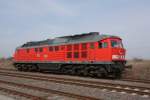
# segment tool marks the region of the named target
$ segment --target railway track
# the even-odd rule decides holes
[[[101,100],[93,97],[84,96],[76,94],[63,92],[61,91],[53,90],[39,87],[35,86],[28,85],[24,84],[20,84],[15,82],[9,82],[11,81],[7,82],[9,81],[0,80],[0,83],[7,84],[19,87],[25,88],[32,89],[36,91],[42,91],[42,92],[55,94],[68,97],[77,99],[78,100]],[[4,90],[4,92],[9,92],[9,93],[21,96],[34,100],[48,100],[46,98],[38,96],[36,96],[29,94],[17,91],[4,88],[0,87],[0,90]]]
[[[16,69],[12,69],[0,68],[0,70],[9,71],[18,71]]]
[[[37,96],[25,93],[18,91],[6,88],[2,87],[0,87],[0,91],[6,92],[10,94],[19,96],[24,97],[28,99],[35,100],[44,100],[46,99],[38,96]],[[0,83],[6,83],[4,84],[8,83],[7,84],[9,83],[0,81]]]
[[[121,80],[121,81],[134,82],[143,83],[150,84],[150,80],[139,79],[131,78],[124,78],[122,79]],[[16,72],[18,70],[12,69],[10,69],[0,68],[0,70],[9,71]]]
[[[92,81],[77,79],[64,78],[48,76],[33,75],[29,75],[21,73],[7,72],[1,72],[0,70],[0,75],[15,77],[25,78],[37,80],[52,82],[65,84],[74,85],[87,87],[92,88],[97,88],[101,89],[106,90],[106,89],[110,91],[122,92],[131,94],[135,94],[140,95],[144,97],[150,97],[150,88],[146,87],[138,86],[134,86],[122,84],[106,83],[98,81]]]
[[[134,82],[143,83],[150,84],[150,80],[139,79],[131,78],[125,78],[121,79],[121,81],[125,81]]]

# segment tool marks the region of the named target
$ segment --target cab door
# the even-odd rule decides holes
[[[97,42],[97,47],[95,57],[96,55],[96,60],[101,62],[102,60],[102,62],[105,61],[110,61],[111,56],[111,52],[109,40],[107,39],[102,40]]]

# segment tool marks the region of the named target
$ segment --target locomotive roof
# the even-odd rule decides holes
[[[99,33],[97,32],[89,32],[91,33],[86,33],[78,35],[66,36],[61,37],[57,37],[53,39],[49,39],[41,41],[39,41],[27,42],[27,43],[22,45],[21,47],[29,47],[36,46],[49,45],[53,45],[68,44],[80,43],[89,42],[94,42],[107,38],[113,37],[117,38],[115,37],[119,38],[120,37],[109,35],[99,35]]]

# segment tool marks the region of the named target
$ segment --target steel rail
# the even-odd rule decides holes
[[[146,95],[150,96],[150,88],[144,87],[135,86],[120,84],[109,83],[101,82],[97,81],[99,82],[91,81],[84,80],[74,79],[68,79],[60,78],[45,76],[31,75],[33,76],[24,74],[16,73],[10,73],[0,72],[0,75],[3,75],[16,77],[25,78],[37,80],[46,81],[60,83],[74,85],[83,86],[85,87],[105,89],[112,90],[117,90],[119,92],[124,92],[122,91],[129,93],[136,93],[140,95]],[[144,90],[149,90],[147,91]]]
[[[10,94],[16,95],[30,99],[35,100],[45,100],[47,99],[37,96],[36,96],[29,94],[18,91],[6,88],[2,87],[0,87],[0,91],[8,92]]]
[[[129,78],[123,78],[118,81],[123,81],[134,82],[143,83],[150,84],[150,80],[141,79]],[[0,71],[3,70],[16,72],[18,70],[12,69],[10,69],[0,68]]]
[[[123,81],[136,82],[141,83],[150,84],[150,80],[139,79],[131,78],[124,78],[120,80]]]
[[[93,97],[80,95],[72,93],[60,91],[49,89],[40,87],[34,86],[29,85],[20,83],[12,82],[9,81],[8,83],[8,81],[0,80],[0,83],[3,83],[17,86],[27,88],[36,90],[41,91],[48,93],[56,94],[65,96],[78,99],[79,100],[101,100],[101,99]],[[40,100],[39,98],[38,100]],[[41,100],[43,100],[42,98]]]

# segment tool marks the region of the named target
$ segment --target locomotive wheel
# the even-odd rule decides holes
[[[120,64],[117,64],[116,66],[115,64],[116,68],[114,68],[114,75],[113,75],[115,79],[120,79],[122,75],[122,70],[123,72],[122,67]]]
[[[76,75],[81,76],[82,76],[82,73],[80,69],[76,69]]]
[[[101,78],[102,78],[102,74],[100,70],[98,70],[100,69],[96,70],[96,77]]]
[[[40,71],[40,70],[37,65],[33,64],[30,66],[30,70],[33,71]],[[41,70],[41,72],[42,72],[42,71]]]
[[[71,65],[64,65],[66,66],[62,66],[61,69],[61,73],[66,74],[71,74]]]
[[[22,70],[26,72],[27,71],[29,70],[29,67],[26,65],[22,65]]]
[[[72,75],[76,75],[75,69],[73,65],[73,69],[72,67],[70,74]]]
[[[99,72],[98,77],[106,78],[108,75],[108,74],[105,68],[103,67],[102,66],[99,70],[100,74]]]
[[[94,77],[94,70],[91,70],[91,68],[88,72],[88,74],[90,77]]]
[[[18,71],[22,71],[22,69],[21,65],[17,64],[16,67]]]
[[[17,70],[19,71],[23,71],[22,68],[23,67],[18,67]]]
[[[85,67],[83,72],[83,76],[88,76],[88,71],[87,67]]]
[[[33,70],[35,71],[39,71],[40,70],[38,66],[37,65],[33,65]]]
[[[75,69],[76,75],[81,76],[83,76],[84,69],[82,65],[78,65],[80,66],[75,66],[76,68]]]
[[[32,65],[27,65],[28,69],[27,71],[31,72],[32,70]]]
[[[122,77],[122,73],[119,69],[117,70],[116,68],[116,72],[114,74],[114,78],[116,79],[120,79]]]
[[[65,66],[61,66],[60,72],[63,74],[65,74],[65,73],[66,69],[65,71]]]
[[[32,65],[28,65],[28,71],[33,72],[31,71],[35,71],[36,67],[37,66]]]
[[[74,75],[74,72],[72,67],[74,67],[72,65],[68,65],[67,67],[66,65],[66,74]]]
[[[88,74],[88,76],[93,77],[97,76],[96,75],[96,66],[89,66],[87,70]]]
[[[81,69],[81,75],[83,76],[87,76],[88,74],[88,69],[87,71],[86,67],[82,66],[84,67]]]

